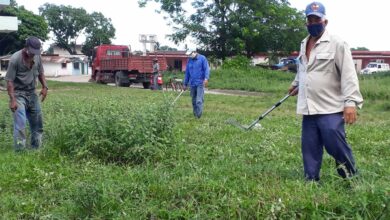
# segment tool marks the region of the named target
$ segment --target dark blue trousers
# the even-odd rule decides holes
[[[304,115],[302,125],[302,150],[305,178],[308,180],[313,180],[318,181],[320,178],[320,172],[323,154],[323,148],[325,147],[326,151],[336,160],[337,173],[344,178],[349,177],[356,173],[355,163],[351,149],[346,141],[343,114],[341,113],[334,113],[336,114],[314,115]]]

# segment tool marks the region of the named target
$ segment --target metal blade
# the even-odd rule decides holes
[[[246,131],[250,128],[248,126],[242,125],[234,119],[231,118],[229,119],[225,122],[241,129],[242,130]]]

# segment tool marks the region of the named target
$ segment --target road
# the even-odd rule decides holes
[[[206,89],[205,92],[207,94],[227,95],[236,96],[261,96],[262,94],[263,93],[256,92],[252,92],[237,90],[231,90],[211,89]],[[59,81],[64,82],[70,82],[85,83],[89,83],[90,75],[69,75],[69,76],[49,77],[47,77],[47,80]],[[134,88],[143,88],[142,84],[132,84],[131,87]],[[108,85],[114,86],[114,84],[110,84]]]

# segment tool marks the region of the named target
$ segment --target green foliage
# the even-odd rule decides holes
[[[360,75],[359,77],[360,81],[361,89],[360,89],[364,99],[369,101],[365,101],[365,106],[370,105],[374,102],[377,103],[381,103],[381,104],[375,106],[385,111],[389,109],[390,109],[390,106],[388,102],[384,102],[382,103],[382,100],[389,100],[390,98],[389,88],[390,80],[390,72],[385,72],[383,73],[378,73],[370,75]]]
[[[52,123],[50,124],[56,128],[49,128],[49,142],[63,153],[81,158],[95,158],[105,162],[124,164],[140,164],[144,162],[149,162],[163,157],[167,145],[173,144],[172,133],[173,125],[172,114],[172,110],[169,102],[141,105],[138,103],[134,103],[125,96],[116,96],[116,97],[96,99],[94,100],[81,100],[80,104],[74,103],[70,105],[66,105],[62,102],[56,103],[52,103],[55,114],[51,113],[49,109],[49,114],[53,114]],[[79,106],[79,108],[68,108],[75,105]],[[118,103],[118,99],[123,101]],[[60,123],[64,121],[68,123]]]
[[[355,125],[346,127],[349,143],[352,147],[360,175],[356,178],[346,180],[339,178],[332,158],[325,152],[322,167],[320,184],[304,183],[300,144],[301,117],[295,115],[296,97],[291,97],[261,121],[262,128],[244,132],[225,123],[228,118],[234,118],[245,124],[255,119],[284,95],[294,75],[277,71],[250,68],[246,70],[221,70],[212,72],[210,82],[215,88],[244,88],[262,92],[236,95],[217,95],[206,93],[204,114],[201,119],[194,119],[189,93],[184,93],[173,108],[167,105],[178,93],[160,92],[134,88],[121,88],[91,84],[66,83],[49,81],[50,92],[46,101],[42,103],[46,136],[43,149],[17,154],[12,151],[12,118],[6,101],[0,103],[0,126],[7,129],[0,132],[0,216],[4,219],[390,219],[390,160],[390,141],[388,137],[390,112],[383,107],[388,106],[388,74],[359,76],[361,90],[366,101]],[[106,163],[116,147],[114,142],[120,146],[146,137],[136,137],[123,129],[140,130],[144,128],[132,128],[134,120],[142,127],[163,130],[172,135],[159,133],[151,142],[144,142],[150,151],[144,151],[137,155],[147,161],[139,165]],[[85,145],[89,145],[95,151],[85,154]],[[8,100],[6,92],[0,92],[0,100]],[[156,118],[164,120],[171,117],[173,121],[161,122]],[[105,150],[95,149],[95,144]],[[114,150],[104,145],[109,144]]]
[[[223,69],[248,69],[250,66],[251,60],[244,56],[239,56],[241,55],[234,57],[230,59],[225,60],[222,65]]]
[[[0,16],[14,16],[18,18],[22,23],[18,26],[18,31],[10,33],[0,33],[0,55],[5,54],[10,54],[15,52],[23,48],[25,44],[25,40],[30,36],[35,36],[39,38],[43,41],[47,40],[49,31],[48,26],[43,17],[36,15],[32,12],[25,9],[23,6],[19,7],[15,2],[11,2],[11,4],[0,11]]]
[[[189,36],[196,39],[199,48],[207,55],[212,55],[224,59],[229,56],[238,55],[244,53],[249,57],[258,52],[284,52],[288,54],[292,51],[299,49],[299,43],[306,34],[306,30],[304,24],[304,17],[302,13],[290,7],[288,1],[268,0],[253,1],[241,0],[222,1],[196,0],[190,1],[195,13],[189,14],[183,7],[183,1],[177,0],[154,0],[161,5],[161,11],[166,12],[175,31],[170,37],[176,43],[183,41]],[[140,7],[145,7],[150,0],[138,0]]]
[[[239,90],[252,91],[273,93],[282,91],[287,92],[288,88],[295,76],[295,74],[288,73],[280,71],[275,71],[261,68],[257,67],[248,67],[250,68],[220,69],[212,72],[211,79],[209,83],[209,88],[218,88],[235,90]]]
[[[87,39],[83,48],[83,51],[89,56],[92,48],[103,43],[111,43],[110,39],[115,36],[115,29],[111,23],[111,19],[105,18],[101,12],[93,12],[92,14],[88,14],[84,8],[74,8],[70,6],[66,6],[62,5],[58,6],[54,4],[47,3],[39,8],[39,10],[43,17],[47,20],[50,31],[52,31],[55,37],[55,43],[61,48],[65,49],[71,54],[76,54],[76,41],[79,36],[85,35]]]
[[[351,51],[369,51],[369,49],[365,47],[357,47],[355,48],[351,48]]]
[[[71,54],[76,54],[75,46],[76,39],[81,35],[83,30],[87,27],[89,20],[86,10],[82,8],[74,8],[70,6],[66,6],[62,5],[58,6],[54,4],[46,3],[39,8],[40,13],[47,21],[49,26],[49,30],[52,31],[55,37],[55,41],[58,46],[66,50]]]
[[[82,52],[86,55],[88,56],[92,56],[92,51],[95,46],[103,44],[111,44],[111,39],[115,37],[115,29],[112,24],[110,19],[105,18],[103,14],[99,12],[93,12],[90,16],[91,22],[90,20],[90,24],[86,27],[85,33],[86,31],[86,41],[83,46],[82,48]]]

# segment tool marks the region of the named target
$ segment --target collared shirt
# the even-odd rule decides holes
[[[315,44],[310,53],[309,60],[306,56],[306,47],[309,37],[306,37],[301,43],[299,58],[298,71],[292,86],[299,86],[297,109],[297,113],[305,115],[328,114],[340,112],[344,111],[344,107],[353,106],[362,107],[363,99],[359,89],[359,84],[350,49],[348,45],[342,40],[336,36],[332,35],[325,31],[319,40]]]
[[[44,72],[40,56],[35,55],[33,59],[32,64],[26,63],[26,61],[23,57],[23,49],[16,52],[11,56],[9,64],[5,78],[6,81],[12,81],[14,85],[15,92],[34,92],[35,90],[37,77]]]
[[[206,57],[200,54],[197,54],[195,58],[189,58],[187,64],[185,74],[185,78],[183,83],[186,87],[189,83],[192,86],[196,86],[203,85],[204,80],[208,80],[210,71],[209,70],[209,65],[207,60]]]

